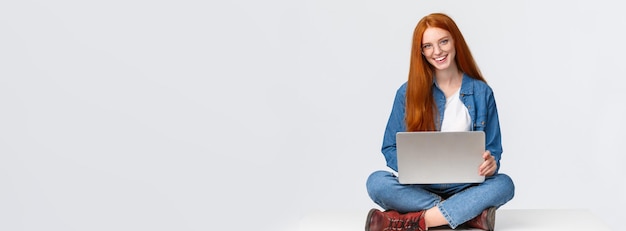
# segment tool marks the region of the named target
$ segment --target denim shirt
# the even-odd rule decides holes
[[[470,126],[473,131],[484,131],[485,135],[485,146],[495,158],[497,165],[496,174],[500,168],[500,161],[502,152],[500,128],[496,104],[492,89],[486,83],[463,74],[463,78],[459,96],[461,100],[467,108],[471,118],[472,125]],[[397,172],[396,132],[406,131],[405,116],[405,107],[407,82],[405,82],[397,91],[390,116],[385,130],[382,148],[382,152],[387,162],[387,166]],[[438,131],[442,124],[446,100],[444,93],[439,89],[433,80],[433,94],[439,115],[436,119],[436,125]]]

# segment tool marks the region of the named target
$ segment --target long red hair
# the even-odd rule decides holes
[[[406,112],[405,119],[407,131],[434,131],[437,129],[436,125],[437,109],[432,95],[433,79],[434,73],[431,65],[422,54],[421,50],[423,35],[427,28],[432,27],[443,29],[447,31],[451,34],[453,42],[456,52],[455,61],[459,69],[471,77],[485,82],[485,81],[459,29],[454,21],[447,15],[440,13],[433,13],[426,16],[420,20],[414,30],[409,73],[406,94]]]

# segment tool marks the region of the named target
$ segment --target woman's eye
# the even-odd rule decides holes
[[[439,42],[441,43],[439,44],[444,45],[446,44],[450,41],[447,39],[445,39]]]
[[[426,44],[421,47],[424,49],[428,49],[432,47],[432,45],[430,44]]]

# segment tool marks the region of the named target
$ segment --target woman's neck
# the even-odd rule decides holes
[[[438,70],[435,72],[435,76],[438,86],[446,88],[451,87],[455,88],[460,86],[462,82],[463,74],[459,69],[453,68],[448,68],[450,69],[442,70]]]

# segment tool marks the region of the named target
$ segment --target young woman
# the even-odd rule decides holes
[[[384,136],[382,150],[389,168],[397,172],[396,143],[395,133],[402,131],[484,131],[485,135],[486,149],[483,155],[484,162],[476,169],[480,174],[485,176],[485,182],[478,184],[400,184],[394,172],[384,171],[376,171],[369,176],[366,184],[369,196],[377,204],[385,210],[372,209],[367,215],[365,231],[394,230],[426,230],[430,227],[448,226],[454,229],[462,225],[485,230],[493,230],[495,223],[495,210],[513,198],[514,194],[514,184],[510,177],[499,172],[502,151],[500,130],[497,109],[493,92],[481,74],[457,25],[449,16],[439,13],[434,13],[421,18],[414,31],[408,80],[397,91]]]

